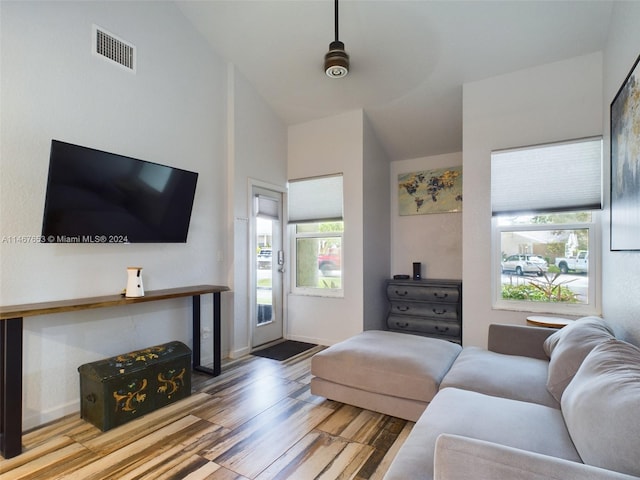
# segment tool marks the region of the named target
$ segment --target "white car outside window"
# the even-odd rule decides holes
[[[502,263],[502,272],[505,273],[513,272],[519,275],[523,275],[526,273],[532,273],[541,276],[548,271],[548,264],[543,258],[538,255],[528,254],[515,254],[507,257]]]

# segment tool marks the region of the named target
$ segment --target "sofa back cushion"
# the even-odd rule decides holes
[[[565,391],[561,403],[563,416],[573,442],[584,463],[640,477],[640,349],[628,343],[618,340],[610,340],[596,347],[585,359],[574,378]]]
[[[564,390],[573,378],[585,357],[589,354],[594,347],[604,342],[614,338],[613,332],[600,317],[584,317],[559,330],[547,338],[544,343],[543,348],[550,358],[547,382],[547,388],[556,400],[560,403]]]

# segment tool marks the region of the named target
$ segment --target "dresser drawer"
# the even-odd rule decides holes
[[[432,319],[390,314],[387,320],[387,325],[389,329],[433,335],[438,335],[455,337],[459,337],[461,333],[461,325],[456,322],[450,322],[434,320]]]
[[[457,303],[460,297],[460,292],[459,288],[455,286],[423,285],[418,284],[414,285],[398,284],[391,283],[387,285],[387,296],[391,301],[400,299],[413,300],[432,302],[436,302]]]
[[[392,300],[390,315],[404,315],[423,316],[429,318],[453,321],[457,320],[459,315],[457,303],[450,304],[446,303],[409,302],[408,301]]]

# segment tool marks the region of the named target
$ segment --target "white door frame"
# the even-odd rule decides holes
[[[284,253],[285,263],[283,267],[284,272],[280,273],[281,277],[281,289],[280,300],[282,316],[281,323],[282,327],[281,338],[285,338],[285,333],[287,330],[287,312],[285,300],[288,286],[288,276],[286,271],[289,267],[288,248],[288,244],[286,236],[287,228],[286,188],[258,180],[249,178],[248,191],[248,212],[249,224],[248,233],[249,237],[248,241],[249,253],[248,271],[249,285],[249,306],[248,310],[250,326],[248,343],[250,350],[254,348],[254,334],[257,327],[256,323],[257,315],[256,285],[257,281],[256,272],[256,239],[257,235],[256,228],[256,223],[254,217],[254,188],[258,188],[271,191],[274,193],[279,193],[281,198],[281,219],[280,223],[281,247]],[[277,258],[277,252],[272,252],[273,258]]]

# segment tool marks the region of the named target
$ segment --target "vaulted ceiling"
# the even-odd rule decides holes
[[[177,6],[222,57],[234,64],[286,124],[290,125],[363,108],[392,161],[462,151],[462,87],[465,83],[602,50],[606,42],[613,1],[515,1],[342,0],[339,4],[339,37],[351,59],[350,73],[343,79],[330,79],[323,72],[323,59],[334,36],[334,2],[330,0],[180,0]]]

